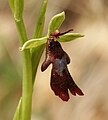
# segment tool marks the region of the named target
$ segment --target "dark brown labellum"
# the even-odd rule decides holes
[[[73,80],[73,79],[70,74],[68,70],[67,65],[68,64],[70,63],[70,59],[67,53],[62,49],[61,45],[57,40],[57,38],[61,35],[66,34],[68,32],[73,31],[71,30],[73,29],[69,30],[63,33],[60,33],[58,30],[52,33],[47,40],[46,47],[46,57],[44,62],[43,63],[41,67],[41,71],[42,71],[46,70],[48,66],[52,63],[51,79],[50,86],[51,84],[51,89],[54,91],[55,95],[59,96],[63,101],[67,101],[69,100],[69,96],[68,91],[69,89],[71,93],[76,96],[76,94],[80,95],[84,95],[80,88],[79,88]]]

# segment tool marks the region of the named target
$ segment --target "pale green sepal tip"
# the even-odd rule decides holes
[[[64,11],[54,16],[50,21],[48,28],[48,32],[47,36],[48,36],[53,32],[58,29],[59,29],[59,28],[63,22],[65,18],[65,12]]]
[[[67,34],[60,36],[59,35],[58,41],[63,42],[68,42],[74,40],[78,38],[84,37],[84,35],[77,33],[67,33]]]
[[[31,49],[29,48],[37,47],[41,45],[46,43],[47,37],[41,37],[43,38],[38,38],[29,40],[23,44],[23,46],[18,49],[21,51],[22,51],[26,49]]]

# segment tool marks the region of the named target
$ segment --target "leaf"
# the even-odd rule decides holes
[[[17,107],[16,111],[14,115],[13,120],[20,120],[21,118],[21,113],[22,107],[21,109],[22,105],[22,97],[21,97]]]
[[[37,22],[35,28],[34,35],[33,36],[34,38],[38,38],[42,36],[43,29],[45,20],[46,7],[47,7],[48,0],[43,0],[43,1],[40,12],[38,16]]]
[[[85,36],[78,33],[67,33],[67,34],[60,36],[59,36],[58,40],[61,42],[68,42],[76,39],[82,37],[83,37]]]
[[[32,39],[27,41],[28,42],[23,43],[25,44],[19,49],[22,51],[26,49],[31,49],[29,48],[37,47],[41,45],[46,43],[47,37],[43,37],[43,38]]]
[[[38,38],[42,37],[43,30],[44,26],[45,19],[45,15],[48,2],[48,0],[41,0],[43,1],[41,7],[37,20],[34,33],[33,36],[33,38]],[[35,78],[38,65],[42,54],[45,46],[44,44],[43,44],[39,46],[32,49],[31,48],[31,53],[32,67],[32,73],[33,85],[34,83]]]
[[[49,35],[60,27],[65,18],[65,13],[63,12],[61,13],[60,13],[54,16],[51,20],[48,27],[48,35],[46,36],[50,36]]]
[[[14,0],[9,0],[9,4],[12,12],[13,15],[14,13]]]

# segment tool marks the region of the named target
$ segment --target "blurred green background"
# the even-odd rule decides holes
[[[62,11],[66,11],[66,19],[62,25],[60,29],[62,32],[71,28],[73,28],[75,32],[83,33],[86,37],[67,43],[62,43],[63,48],[68,53],[71,58],[71,64],[69,65],[69,69],[71,73],[77,84],[78,84],[85,94],[82,98],[78,96],[76,97],[70,95],[70,100],[67,102],[60,101],[62,100],[56,97],[50,88],[50,75],[51,65],[43,74],[40,70],[40,66],[43,60],[45,55],[42,56],[38,71],[34,88],[33,96],[32,115],[32,120],[108,120],[108,92],[107,94],[108,88],[108,11],[108,0],[53,0],[55,1],[49,0],[48,6],[46,14],[46,19],[45,23],[44,34],[46,34],[47,30],[48,24],[52,16]],[[12,120],[14,113],[21,95],[22,66],[21,58],[21,54],[19,50],[19,45],[18,36],[16,28],[10,8],[7,0],[0,0],[0,120]],[[33,31],[42,1],[36,0],[25,0],[24,19],[29,38],[32,38]]]

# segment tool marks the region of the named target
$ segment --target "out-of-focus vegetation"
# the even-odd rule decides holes
[[[75,32],[77,32],[85,34],[85,37],[68,43],[62,43],[63,47],[71,57],[71,63],[69,66],[70,71],[74,78],[77,83],[84,92],[85,93],[84,97],[78,97],[80,96],[75,97],[71,95],[71,97],[68,103],[62,101],[57,97],[53,93],[50,88],[50,74],[51,66],[43,74],[40,70],[40,65],[39,67],[33,94],[33,101],[32,120],[93,120],[108,120],[108,98],[107,94],[108,88],[108,46],[108,33],[107,35],[108,27],[107,25],[108,21],[108,14],[107,12],[108,8],[108,4],[107,0],[62,0],[55,0],[53,1],[49,0],[46,16],[46,22],[44,32],[45,34],[47,31],[47,26],[49,21],[53,15],[62,11],[66,11],[66,19],[64,23],[59,30],[64,31],[68,29],[73,28]],[[4,0],[0,0],[0,120],[11,120],[15,111],[17,105],[21,94],[21,84],[22,72],[21,55],[18,49],[19,45],[18,37],[16,29],[13,18],[8,3],[8,1]],[[26,25],[27,31],[29,35],[28,37],[31,38],[34,29],[36,17],[38,16],[39,9],[42,1],[34,0],[30,0],[25,2],[24,18]],[[41,61],[43,61],[43,54]]]

